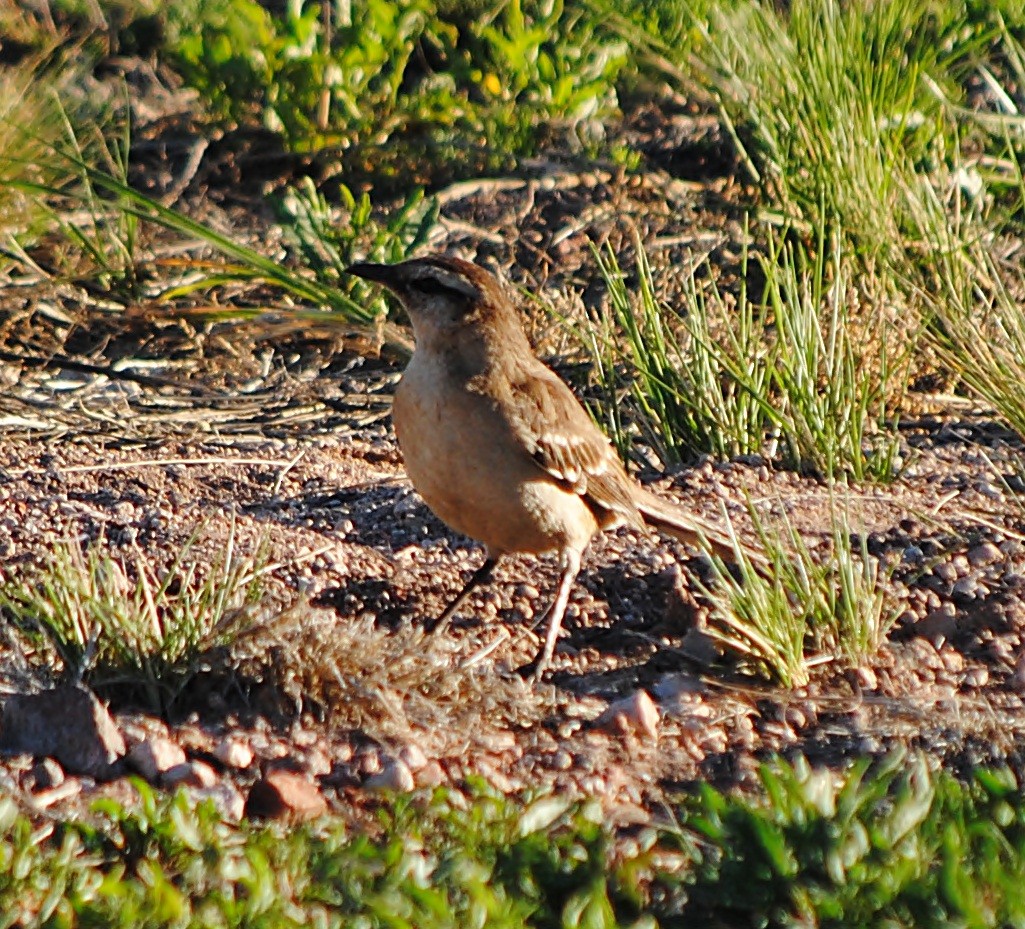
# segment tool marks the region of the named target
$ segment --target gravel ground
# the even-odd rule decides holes
[[[189,557],[209,567],[228,547],[250,555],[266,544],[270,571],[250,625],[163,714],[144,709],[115,684],[102,689],[131,758],[89,775],[21,751],[0,755],[0,784],[37,809],[72,811],[99,795],[127,795],[126,773],[141,771],[165,787],[184,783],[239,816],[256,785],[284,772],[299,779],[273,785],[296,814],[327,804],[356,816],[377,789],[453,783],[477,773],[504,790],[548,785],[603,798],[611,818],[626,824],[657,815],[667,794],[700,780],[747,786],[759,761],[778,752],[836,766],[901,745],[923,750],[956,771],[987,762],[1023,767],[1025,523],[1017,444],[984,413],[950,398],[918,398],[933,414],[901,423],[906,470],[891,487],[858,486],[843,498],[853,524],[867,533],[870,550],[894,570],[888,586],[900,616],[878,656],[863,669],[820,662],[807,686],[789,692],[748,675],[702,631],[707,612],[695,588],[705,566],[677,544],[620,532],[595,540],[573,594],[553,670],[544,683],[532,687],[513,673],[539,646],[531,626],[551,596],[557,572],[551,560],[509,559],[441,636],[420,632],[483,557],[479,547],[446,531],[408,486],[390,430],[388,403],[402,360],[396,353],[375,356],[366,336],[284,320],[234,323],[210,315],[210,305],[107,304],[85,287],[14,273],[0,280],[0,572],[8,577],[74,538],[165,571],[195,535]],[[650,171],[631,176],[613,167],[545,161],[514,178],[471,182],[441,191],[442,215],[432,247],[486,262],[564,313],[601,312],[604,301],[588,243],[610,243],[629,270],[635,235],[646,241],[666,300],[674,302],[685,271],[709,259],[727,289],[744,240],[733,164],[707,115],[656,109],[640,110],[620,131],[647,156]],[[769,521],[784,515],[827,558],[831,497],[824,484],[755,459],[641,474],[655,491],[713,519],[723,503],[742,526],[748,497]],[[222,160],[197,173],[178,205],[271,253],[278,239],[251,185],[229,197],[233,176]],[[0,644],[0,687],[8,696],[49,688],[63,674],[7,630]],[[566,332],[533,306],[524,307],[529,329],[542,354],[565,362]],[[218,306],[270,298],[253,288],[217,294]],[[135,136],[144,150],[157,136],[141,127]],[[173,163],[152,173],[173,186]]]
[[[264,539],[272,565],[257,623],[228,670],[209,674],[163,718],[137,711],[111,687],[115,718],[132,744],[155,734],[183,747],[193,763],[209,764],[229,810],[268,769],[285,765],[307,775],[339,809],[348,809],[380,781],[395,786],[440,783],[479,773],[502,789],[546,785],[605,798],[612,814],[631,822],[656,808],[667,792],[697,780],[746,785],[757,763],[772,753],[797,754],[832,765],[906,744],[956,768],[987,762],[1021,763],[1025,661],[1020,661],[1025,559],[1011,447],[981,420],[919,422],[905,437],[915,453],[903,478],[890,488],[861,487],[847,498],[852,520],[867,531],[871,550],[895,566],[890,588],[902,614],[877,659],[861,670],[820,665],[808,686],[789,692],[748,677],[701,632],[704,611],[693,585],[704,566],[681,547],[621,531],[596,540],[571,601],[565,634],[550,679],[532,689],[511,670],[529,658],[539,641],[529,627],[553,589],[556,568],[549,560],[511,559],[440,637],[423,637],[419,623],[439,610],[483,555],[478,547],[447,532],[410,489],[385,423],[306,439],[183,439],[117,448],[100,434],[44,443],[11,430],[0,451],[0,549],[6,574],[70,538],[105,540],[112,550],[167,566],[198,528],[193,554],[201,564],[214,563],[232,534],[236,550],[253,552]],[[745,493],[767,516],[784,512],[812,546],[823,544],[829,523],[829,493],[819,482],[752,462],[699,466],[653,482],[654,490],[711,517],[723,500],[741,521]],[[9,641],[2,671],[7,693],[37,689],[53,682]],[[123,763],[101,779],[76,778],[67,803],[122,789]],[[4,761],[10,784],[32,795],[38,761],[17,753]],[[222,763],[216,750],[229,736],[251,747],[255,756],[241,769]],[[642,691],[658,706],[654,723],[636,705]]]

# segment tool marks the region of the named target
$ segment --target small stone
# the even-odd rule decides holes
[[[292,735],[292,742],[297,746],[303,748],[308,748],[314,745],[319,741],[320,737],[315,731],[307,729],[296,729]]]
[[[73,777],[66,779],[61,783],[50,788],[31,795],[30,802],[33,807],[42,810],[75,797],[83,791],[85,785],[81,779]]]
[[[924,559],[924,553],[920,547],[916,545],[912,545],[903,550],[902,558],[906,562],[912,564],[920,564]]]
[[[489,734],[485,740],[488,749],[495,753],[500,753],[514,751],[517,747],[516,735],[512,732],[507,730],[500,730]]]
[[[412,773],[405,763],[397,759],[388,763],[380,772],[369,777],[363,783],[364,788],[371,790],[403,792],[411,792],[415,787],[415,781]]]
[[[1002,559],[1003,555],[1000,549],[996,545],[991,542],[987,541],[971,549],[967,554],[967,558],[972,567],[977,568],[981,568],[998,561]]]
[[[208,788],[214,786],[217,782],[217,774],[211,766],[201,761],[188,761],[172,767],[164,772],[161,779],[164,786],[171,788],[182,786],[197,788]]]
[[[951,593],[954,598],[961,601],[971,601],[977,599],[979,583],[977,579],[969,576],[959,580],[953,585]]]
[[[302,758],[302,767],[311,777],[320,777],[329,773],[332,768],[332,763],[326,751],[319,746],[314,746],[309,749]]]
[[[1004,662],[1009,663],[1013,663],[1014,655],[1014,649],[1009,641],[1006,638],[1000,637],[990,640],[987,644],[987,650],[991,656]]]
[[[177,741],[187,753],[195,754],[212,752],[214,745],[213,736],[200,726],[190,722],[176,728],[175,737]]]
[[[128,764],[144,778],[151,783],[155,782],[167,771],[186,762],[186,754],[178,744],[167,737],[152,734],[133,745],[126,757]]]
[[[36,694],[10,696],[5,702],[0,720],[0,748],[8,751],[29,753],[36,757],[50,756],[57,759],[65,771],[99,777],[109,776],[112,765],[127,751],[123,735],[106,708],[90,691],[80,686],[66,685]]]
[[[569,770],[573,764],[573,757],[569,752],[563,749],[560,749],[551,756],[550,766],[553,770],[564,771]]]
[[[932,572],[934,576],[947,583],[952,583],[957,580],[958,574],[956,567],[950,560],[946,562],[942,562],[934,566]]]
[[[962,679],[963,686],[975,689],[982,688],[988,683],[989,675],[988,669],[980,666],[971,668],[966,671]]]
[[[228,736],[221,740],[214,749],[213,755],[225,766],[240,770],[248,769],[254,760],[254,752],[247,741],[233,736]]]
[[[356,760],[356,766],[359,773],[365,778],[380,773],[383,767],[380,754],[376,749],[371,748],[360,753]]]
[[[853,678],[856,685],[863,690],[874,691],[878,688],[878,681],[876,673],[873,668],[866,666],[857,666],[853,671]]]
[[[623,733],[632,733],[650,741],[656,741],[658,736],[659,710],[645,690],[638,690],[634,694],[610,704],[597,721],[597,726],[611,731]]]
[[[581,720],[577,719],[572,719],[560,723],[558,729],[558,734],[560,739],[567,739],[573,736],[581,729],[583,724]]]
[[[436,760],[430,760],[425,767],[415,773],[415,778],[417,787],[431,788],[439,786],[447,782],[448,778],[444,769],[440,763]]]
[[[245,814],[251,817],[274,819],[311,819],[327,812],[327,803],[316,782],[303,775],[279,769],[269,771],[251,787],[245,806]]]
[[[1019,558],[1025,551],[1025,545],[1020,540],[1014,539],[1010,539],[1003,542],[999,545],[999,549],[1002,555],[1011,558]]]
[[[964,656],[959,652],[952,648],[945,648],[939,653],[945,670],[954,674],[959,674],[964,668]]]
[[[422,750],[416,744],[408,744],[403,746],[399,753],[399,760],[407,766],[409,770],[415,773],[423,769],[428,763],[428,759]]]

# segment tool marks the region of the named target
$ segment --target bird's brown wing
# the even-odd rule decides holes
[[[643,530],[653,528],[699,549],[708,547],[728,562],[736,561],[736,546],[740,546],[758,570],[765,569],[767,562],[764,554],[735,539],[729,532],[668,501],[662,500],[639,486],[628,474],[609,442],[598,429],[567,385],[538,361],[536,365],[519,377],[503,378],[507,402],[500,406],[511,412],[510,426],[523,446],[543,470],[584,497],[593,509],[615,514],[623,522]]]
[[[566,384],[545,366],[539,364],[502,381],[508,392],[508,404],[500,405],[509,411],[509,424],[517,438],[539,466],[551,476],[584,497],[593,508],[613,513],[627,523],[643,529],[643,520],[634,502],[632,482],[615,452]]]

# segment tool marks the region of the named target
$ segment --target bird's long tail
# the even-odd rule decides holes
[[[727,530],[646,492],[635,501],[646,525],[693,547],[703,550],[709,549],[729,564],[736,564],[739,553],[743,553],[756,569],[763,570],[768,567],[768,561],[764,553],[753,548]]]

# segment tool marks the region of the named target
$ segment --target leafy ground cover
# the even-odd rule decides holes
[[[12,924],[249,924],[568,925],[1016,924],[1020,911],[1025,525],[1022,508],[1022,124],[1025,23],[1016,4],[922,0],[916,3],[515,2],[76,4],[0,8],[0,208],[0,612],[0,681],[9,696],[79,681],[108,700],[130,754],[100,775],[6,754],[3,871]],[[532,689],[509,672],[537,647],[532,627],[553,579],[548,563],[512,561],[441,640],[420,631],[481,555],[445,530],[409,491],[387,423],[388,396],[412,344],[401,314],[343,270],[356,257],[392,261],[430,249],[459,252],[505,274],[538,349],[572,382],[641,480],[766,549],[771,570],[731,572],[682,548],[618,534],[593,545],[550,680]],[[298,775],[331,815],[287,833],[242,819],[248,797],[277,769]],[[162,797],[125,779],[145,768],[135,747],[165,741],[191,765],[186,793]],[[171,791],[169,769],[146,776]],[[221,748],[245,743],[248,762]],[[381,799],[381,787],[417,797]]]
[[[1022,797],[1013,778],[982,774],[967,785],[930,773],[920,758],[904,770],[897,759],[870,774],[862,763],[842,778],[804,766],[765,768],[761,778],[770,802],[730,798],[709,787],[674,810],[673,825],[647,826],[625,842],[614,842],[597,806],[552,798],[512,799],[481,785],[383,805],[357,830],[330,818],[283,834],[278,827],[224,822],[211,801],[197,805],[183,793],[161,799],[141,782],[128,808],[112,800],[96,804],[89,819],[35,825],[8,799],[1,810],[0,847],[4,854],[0,891],[7,925],[226,926],[240,925],[489,926],[639,927],[705,924],[782,926],[867,924],[882,919],[895,926],[1008,925],[1021,918],[1020,882],[1025,861]]]

